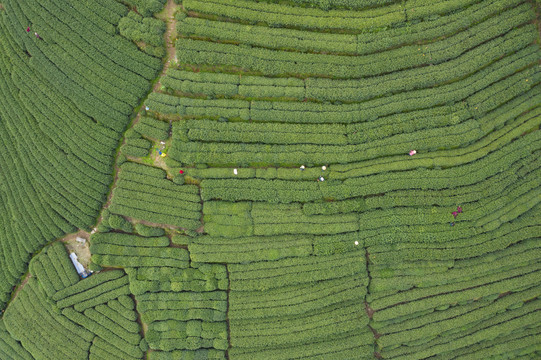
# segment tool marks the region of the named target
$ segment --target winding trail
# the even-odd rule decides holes
[[[156,14],[156,17],[164,21],[166,25],[166,29],[164,36],[167,56],[162,70],[154,81],[156,81],[152,89],[145,98],[142,99],[139,105],[136,109],[140,110],[150,94],[157,91],[161,88],[161,84],[160,80],[166,73],[170,66],[171,62],[176,59],[175,47],[176,21],[174,15],[175,11],[181,6],[175,4],[174,0],[168,0],[166,5],[160,13]],[[117,159],[120,154],[120,146],[125,143],[125,137],[123,137],[116,154],[114,166],[114,178],[106,201],[102,209],[102,211],[106,209],[110,206],[114,189],[118,180],[119,170],[117,163]],[[139,110],[134,119],[126,129],[126,131],[132,128],[139,121],[141,114]],[[143,222],[144,224],[154,226],[158,225],[162,227],[178,228],[174,226],[166,224],[156,224],[147,222]],[[97,221],[96,226],[103,221],[101,215]]]
[[[160,80],[165,74],[170,67],[171,61],[176,60],[175,45],[174,43],[177,38],[173,36],[176,32],[176,20],[174,16],[175,11],[180,6],[175,4],[174,0],[168,0],[164,10],[156,16],[166,23],[166,31],[164,35],[165,39],[166,51],[167,55],[165,64],[158,78],[158,80],[154,86],[153,91],[158,91],[161,86]]]
[[[158,90],[161,86],[160,79],[170,67],[171,61],[175,60],[175,36],[176,20],[173,15],[180,5],[175,4],[174,0],[168,0],[166,5],[162,11],[155,16],[162,20],[166,23],[166,31],[164,34],[167,56],[162,70],[155,80],[153,88],[135,109],[140,109],[148,97],[151,93]],[[117,165],[117,159],[120,152],[120,146],[126,141],[124,136],[119,145],[113,166],[114,166],[114,177],[107,199],[102,208],[102,211],[110,206],[112,198],[112,193],[116,185],[118,179],[119,169]],[[31,276],[29,270],[21,282],[12,292],[10,299],[6,305],[6,310],[24,287]],[[65,242],[78,236],[82,236],[88,238],[90,234],[81,230],[75,233],[66,234],[62,237],[53,241],[61,241]],[[172,229],[179,229],[175,226],[166,224],[157,224],[144,221],[140,221],[145,225],[165,227]],[[134,126],[138,121],[140,117],[139,110],[131,123],[127,128],[126,131]],[[42,249],[51,244],[47,242],[40,250],[36,252],[35,256],[40,253]],[[96,223],[95,227],[102,222],[101,214]]]
[[[10,299],[6,305],[6,311],[9,306],[16,298],[19,293],[24,287],[27,283],[29,279],[32,275],[31,275],[30,271],[28,271],[25,276],[21,283],[20,283],[12,294],[11,298]]]

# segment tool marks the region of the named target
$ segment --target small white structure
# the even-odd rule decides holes
[[[75,270],[77,270],[77,274],[79,274],[80,276],[87,277],[82,275],[84,274],[86,275],[86,273],[85,269],[82,264],[78,261],[77,260],[77,256],[75,253],[71,253],[70,256],[71,261],[75,267]]]
[[[233,171],[236,176],[238,173],[237,169],[235,168]]]
[[[82,244],[83,246],[86,242],[86,239],[79,237],[78,238],[77,236],[76,241]]]
[[[326,166],[322,166],[322,170],[325,171],[326,170]]]

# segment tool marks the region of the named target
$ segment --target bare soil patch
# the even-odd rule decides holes
[[[60,239],[66,247],[69,253],[74,252],[77,256],[79,262],[87,269],[90,262],[91,252],[90,254],[89,243],[90,233],[81,230],[76,233],[70,234],[61,239]],[[83,238],[87,241],[83,244],[75,240],[78,237]]]
[[[166,31],[164,35],[165,38],[166,50],[167,55],[165,64],[159,77],[160,78],[165,75],[166,72],[170,66],[172,61],[176,59],[175,49],[176,31],[176,20],[174,16],[175,10],[177,9],[178,5],[175,4],[174,0],[168,0],[166,5],[163,11],[157,16],[161,19],[166,23]],[[159,79],[154,86],[154,91],[158,91],[161,87],[161,83]]]

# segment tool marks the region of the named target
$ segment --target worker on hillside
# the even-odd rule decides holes
[[[305,170],[305,165],[301,165],[300,168],[301,171]]]
[[[462,213],[462,208],[459,206],[457,206],[457,211],[458,213]]]
[[[416,154],[416,150],[411,150],[409,153],[410,156],[412,156]]]
[[[323,182],[325,179],[324,180],[323,176],[321,176],[317,179],[318,183],[319,181]]]
[[[452,211],[452,215],[454,216],[455,220],[458,214],[455,210],[453,213]]]
[[[35,35],[37,39],[40,39],[40,37],[38,33],[36,32],[35,31]]]
[[[26,28],[26,32],[29,33],[30,31],[30,26],[29,26]]]

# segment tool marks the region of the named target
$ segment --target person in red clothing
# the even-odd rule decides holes
[[[457,212],[460,213],[462,213],[462,209],[459,205],[457,208]]]
[[[452,212],[452,214],[456,220],[456,218],[458,213],[455,211],[456,212]]]
[[[27,27],[26,30],[27,33],[31,32],[30,31],[30,27]]]
[[[179,174],[183,174],[184,172],[185,171],[181,170],[180,169]]]

